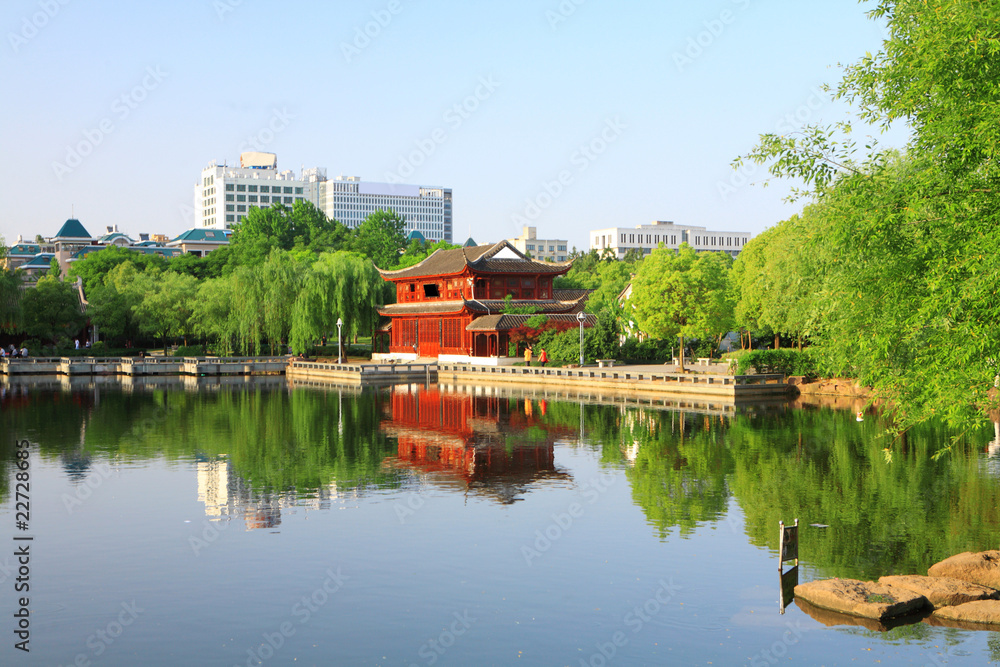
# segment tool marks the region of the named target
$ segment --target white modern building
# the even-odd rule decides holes
[[[296,200],[304,200],[306,183],[289,170],[278,172],[276,158],[273,153],[248,152],[241,154],[239,167],[232,167],[211,162],[202,172],[201,182],[196,185],[194,191],[195,228],[227,229],[244,218],[251,206],[266,207],[276,203],[292,206]]]
[[[670,221],[656,221],[652,224],[640,225],[634,228],[610,228],[590,231],[590,249],[597,250],[600,254],[609,249],[621,260],[629,251],[638,251],[645,255],[650,253],[662,243],[668,248],[677,249],[681,243],[686,243],[697,251],[711,251],[726,252],[735,257],[750,239],[752,234],[746,232],[724,231],[713,231],[701,226],[677,225]]]
[[[507,240],[521,252],[529,255],[536,260],[542,261],[563,262],[568,259],[568,240],[546,240],[537,238],[537,228],[525,226],[521,236],[517,238]]]
[[[239,167],[221,166],[213,162],[203,170],[201,180],[194,189],[195,228],[228,229],[246,216],[251,206],[266,207],[279,202],[289,207],[299,200],[310,201],[328,216],[351,228],[357,227],[368,215],[379,210],[391,209],[406,218],[405,235],[417,231],[429,242],[452,241],[452,192],[449,188],[361,181],[359,177],[337,177],[329,180],[323,167],[304,169],[300,177],[290,170],[278,171],[276,155],[272,153],[249,152],[241,154]]]

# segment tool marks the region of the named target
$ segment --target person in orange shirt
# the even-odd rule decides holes
[[[547,352],[543,347],[540,352],[539,361],[541,366],[544,367],[548,360]]]

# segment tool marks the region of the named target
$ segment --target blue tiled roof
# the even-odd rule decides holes
[[[58,239],[63,238],[70,238],[89,239],[93,238],[82,225],[79,220],[70,218],[66,221],[54,238]]]
[[[8,250],[8,255],[21,256],[32,256],[41,252],[41,247],[36,244],[29,244],[21,243],[13,246]]]
[[[226,231],[222,230],[197,228],[193,228],[184,232],[170,242],[177,243],[185,242],[189,243],[198,242],[210,242],[225,243],[229,241],[229,236]]]
[[[20,268],[49,268],[51,261],[54,257],[54,254],[44,253],[38,254],[28,262],[22,265]]]

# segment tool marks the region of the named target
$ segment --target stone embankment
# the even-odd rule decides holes
[[[932,566],[926,575],[897,575],[881,577],[877,582],[842,579],[819,580],[798,585],[794,591],[797,603],[808,614],[825,625],[846,624],[861,625],[878,630],[889,629],[893,621],[922,620],[932,625],[994,631],[1000,630],[1000,551],[968,552],[953,556]]]

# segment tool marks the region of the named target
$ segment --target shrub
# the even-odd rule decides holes
[[[675,344],[674,339],[648,339],[641,341],[634,338],[628,338],[620,348],[619,355],[623,360],[634,362],[650,362],[661,363],[671,361]]]
[[[754,350],[740,356],[738,361],[737,374],[745,374],[752,369],[754,373],[778,373],[789,375],[816,376],[815,364],[807,350],[800,352],[793,349],[779,349],[777,350]]]
[[[173,354],[174,357],[198,357],[205,356],[205,348],[201,345],[195,345],[191,346],[179,346]]]

